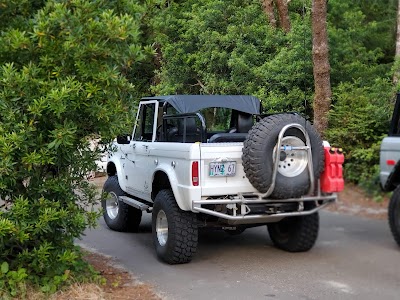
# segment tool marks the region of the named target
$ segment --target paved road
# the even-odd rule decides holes
[[[395,244],[391,236],[386,222],[326,212],[321,212],[321,228],[319,238],[315,247],[307,253],[287,253],[273,247],[265,227],[248,229],[241,236],[230,236],[222,232],[217,231],[200,234],[198,252],[190,264],[172,266],[161,263],[156,259],[151,238],[150,216],[146,214],[142,223],[140,233],[123,233],[113,232],[107,228],[103,220],[99,221],[99,227],[95,230],[88,231],[81,243],[113,257],[120,264],[135,274],[139,280],[152,284],[159,293],[167,299],[326,299],[400,299],[400,249]]]

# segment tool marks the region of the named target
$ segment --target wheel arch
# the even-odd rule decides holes
[[[184,210],[188,210],[187,205],[185,205],[184,200],[179,191],[178,186],[178,181],[175,173],[172,167],[160,167],[155,170],[153,176],[151,197],[153,201],[159,192],[164,189],[171,189],[174,195],[176,201],[180,209]]]
[[[152,187],[151,197],[153,201],[159,192],[164,189],[171,189],[171,184],[167,174],[163,171],[161,170],[157,170],[154,174],[153,176]]]
[[[116,175],[118,173],[117,170],[116,166],[114,162],[108,162],[107,165],[106,169],[107,175],[111,177],[112,176]]]
[[[118,162],[113,161],[109,161],[107,164],[106,170],[107,174],[109,177],[113,176],[118,175],[122,178],[124,175],[124,173],[121,164],[117,161]],[[126,190],[126,185],[125,185],[123,180],[119,180],[119,183],[121,187],[125,192]]]

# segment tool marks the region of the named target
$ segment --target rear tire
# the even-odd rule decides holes
[[[109,228],[113,230],[122,232],[131,231],[136,232],[140,224],[142,216],[142,211],[131,206],[121,201],[119,197],[127,194],[121,189],[118,181],[118,177],[115,175],[109,177],[105,183],[103,189],[103,194],[108,193],[107,195],[103,195],[102,200],[103,216],[106,223]]]
[[[319,229],[319,214],[317,212],[310,215],[292,217],[288,217],[276,223],[268,224],[268,231],[271,239],[276,247],[289,252],[304,252],[310,250],[317,240]]]
[[[388,219],[390,228],[395,241],[396,241],[399,246],[400,246],[400,186],[398,186],[393,193],[393,194],[390,200],[388,211]]]
[[[159,192],[155,199],[152,214],[152,232],[153,240],[158,258],[169,264],[178,264],[190,262],[197,249],[198,237],[197,217],[194,213],[181,210],[177,204],[172,191],[168,189],[164,189]]]

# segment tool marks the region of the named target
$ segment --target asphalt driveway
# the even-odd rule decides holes
[[[288,253],[274,248],[270,240],[265,226],[249,229],[238,236],[231,236],[221,231],[207,231],[200,234],[198,252],[190,264],[170,266],[158,261],[152,244],[150,216],[145,213],[139,233],[120,233],[109,230],[101,218],[97,229],[88,231],[80,243],[86,246],[113,257],[116,262],[132,272],[139,280],[152,284],[164,299],[387,299],[400,299],[400,249],[393,241],[386,221],[375,220],[323,211],[320,216],[321,222],[320,235],[314,248],[306,253]]]

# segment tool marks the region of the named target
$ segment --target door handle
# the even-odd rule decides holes
[[[148,145],[141,145],[147,150],[148,149]]]
[[[135,149],[136,148],[136,144],[132,144],[132,148]]]

